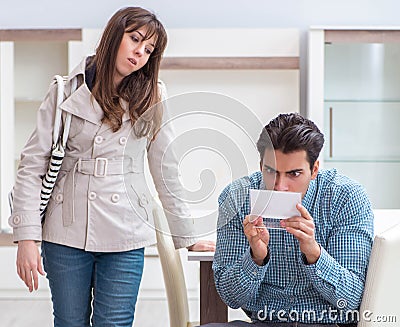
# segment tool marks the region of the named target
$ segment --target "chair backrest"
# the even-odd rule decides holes
[[[189,320],[189,308],[188,304],[187,291],[182,264],[179,251],[175,249],[166,218],[161,209],[154,208],[153,211],[154,222],[156,230],[157,244],[160,260],[162,268],[168,303],[170,323],[170,327],[187,327]]]
[[[398,326],[400,323],[400,307],[398,304],[398,300],[400,292],[400,257],[400,224],[398,224],[375,236],[369,264],[364,293],[359,314],[360,320],[358,327]]]

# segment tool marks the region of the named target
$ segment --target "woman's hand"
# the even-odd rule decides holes
[[[199,240],[199,241],[192,245],[187,247],[188,250],[190,251],[207,252],[211,252],[215,251],[215,242],[210,240]]]
[[[31,292],[38,289],[38,271],[41,275],[45,275],[41,262],[41,257],[37,246],[34,240],[24,240],[18,242],[17,261],[16,263],[17,267],[17,272],[19,276],[24,282],[28,288],[30,293]]]

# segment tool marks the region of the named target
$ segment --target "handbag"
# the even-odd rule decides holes
[[[53,139],[51,153],[46,174],[42,179],[39,210],[42,222],[43,222],[47,206],[56,182],[59,172],[61,168],[63,159],[65,155],[65,149],[70,127],[72,114],[67,112],[63,128],[61,130],[62,116],[62,110],[60,106],[64,100],[64,88],[67,78],[56,74],[55,79],[57,83],[57,93],[56,110],[53,127]],[[12,214],[13,208],[13,191],[12,189],[8,196],[10,209]],[[77,80],[75,77],[72,81],[71,94],[77,89]]]

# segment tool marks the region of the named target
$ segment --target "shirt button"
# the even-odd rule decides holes
[[[98,195],[94,192],[90,192],[89,195],[89,200],[95,200],[97,196]]]
[[[60,193],[56,195],[55,200],[57,203],[61,203],[63,200],[63,194]]]
[[[127,141],[127,138],[126,137],[122,137],[119,139],[119,143],[122,145],[125,145]]]
[[[256,276],[257,275],[257,271],[253,271],[253,275]]]
[[[317,270],[316,274],[319,276],[323,273],[319,270]]]
[[[119,194],[113,194],[111,197],[111,201],[114,203],[117,203],[118,202],[120,197]]]
[[[14,216],[13,221],[14,224],[16,225],[20,224],[21,220],[21,219],[19,215],[15,215],[17,216]]]
[[[96,136],[94,141],[95,141],[96,144],[101,144],[103,141],[103,137],[99,135],[97,136]]]

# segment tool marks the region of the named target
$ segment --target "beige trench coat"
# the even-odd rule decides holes
[[[48,241],[90,251],[108,252],[123,251],[140,248],[155,243],[155,236],[152,220],[153,201],[147,185],[144,173],[144,162],[146,155],[159,198],[168,213],[167,217],[176,248],[184,247],[195,243],[193,220],[188,213],[188,209],[184,202],[178,200],[182,195],[182,187],[178,178],[178,163],[173,151],[165,151],[175,137],[169,123],[163,126],[154,141],[150,142],[147,138],[137,138],[132,131],[131,121],[128,114],[124,115],[121,129],[114,133],[107,124],[102,124],[103,111],[95,100],[90,98],[91,94],[86,84],[82,83],[61,105],[61,109],[72,114],[71,127],[67,144],[66,155],[48,206],[43,227],[39,215],[41,180],[47,169],[52,141],[52,129],[55,112],[56,91],[57,86],[53,83],[38,111],[37,126],[24,148],[22,152],[14,190],[13,212],[9,219],[9,224],[13,227],[14,241],[25,240]],[[71,80],[79,76],[78,80],[83,80],[85,72],[85,58],[71,74],[65,88],[65,94],[70,94]],[[168,116],[164,112],[163,119]]]

